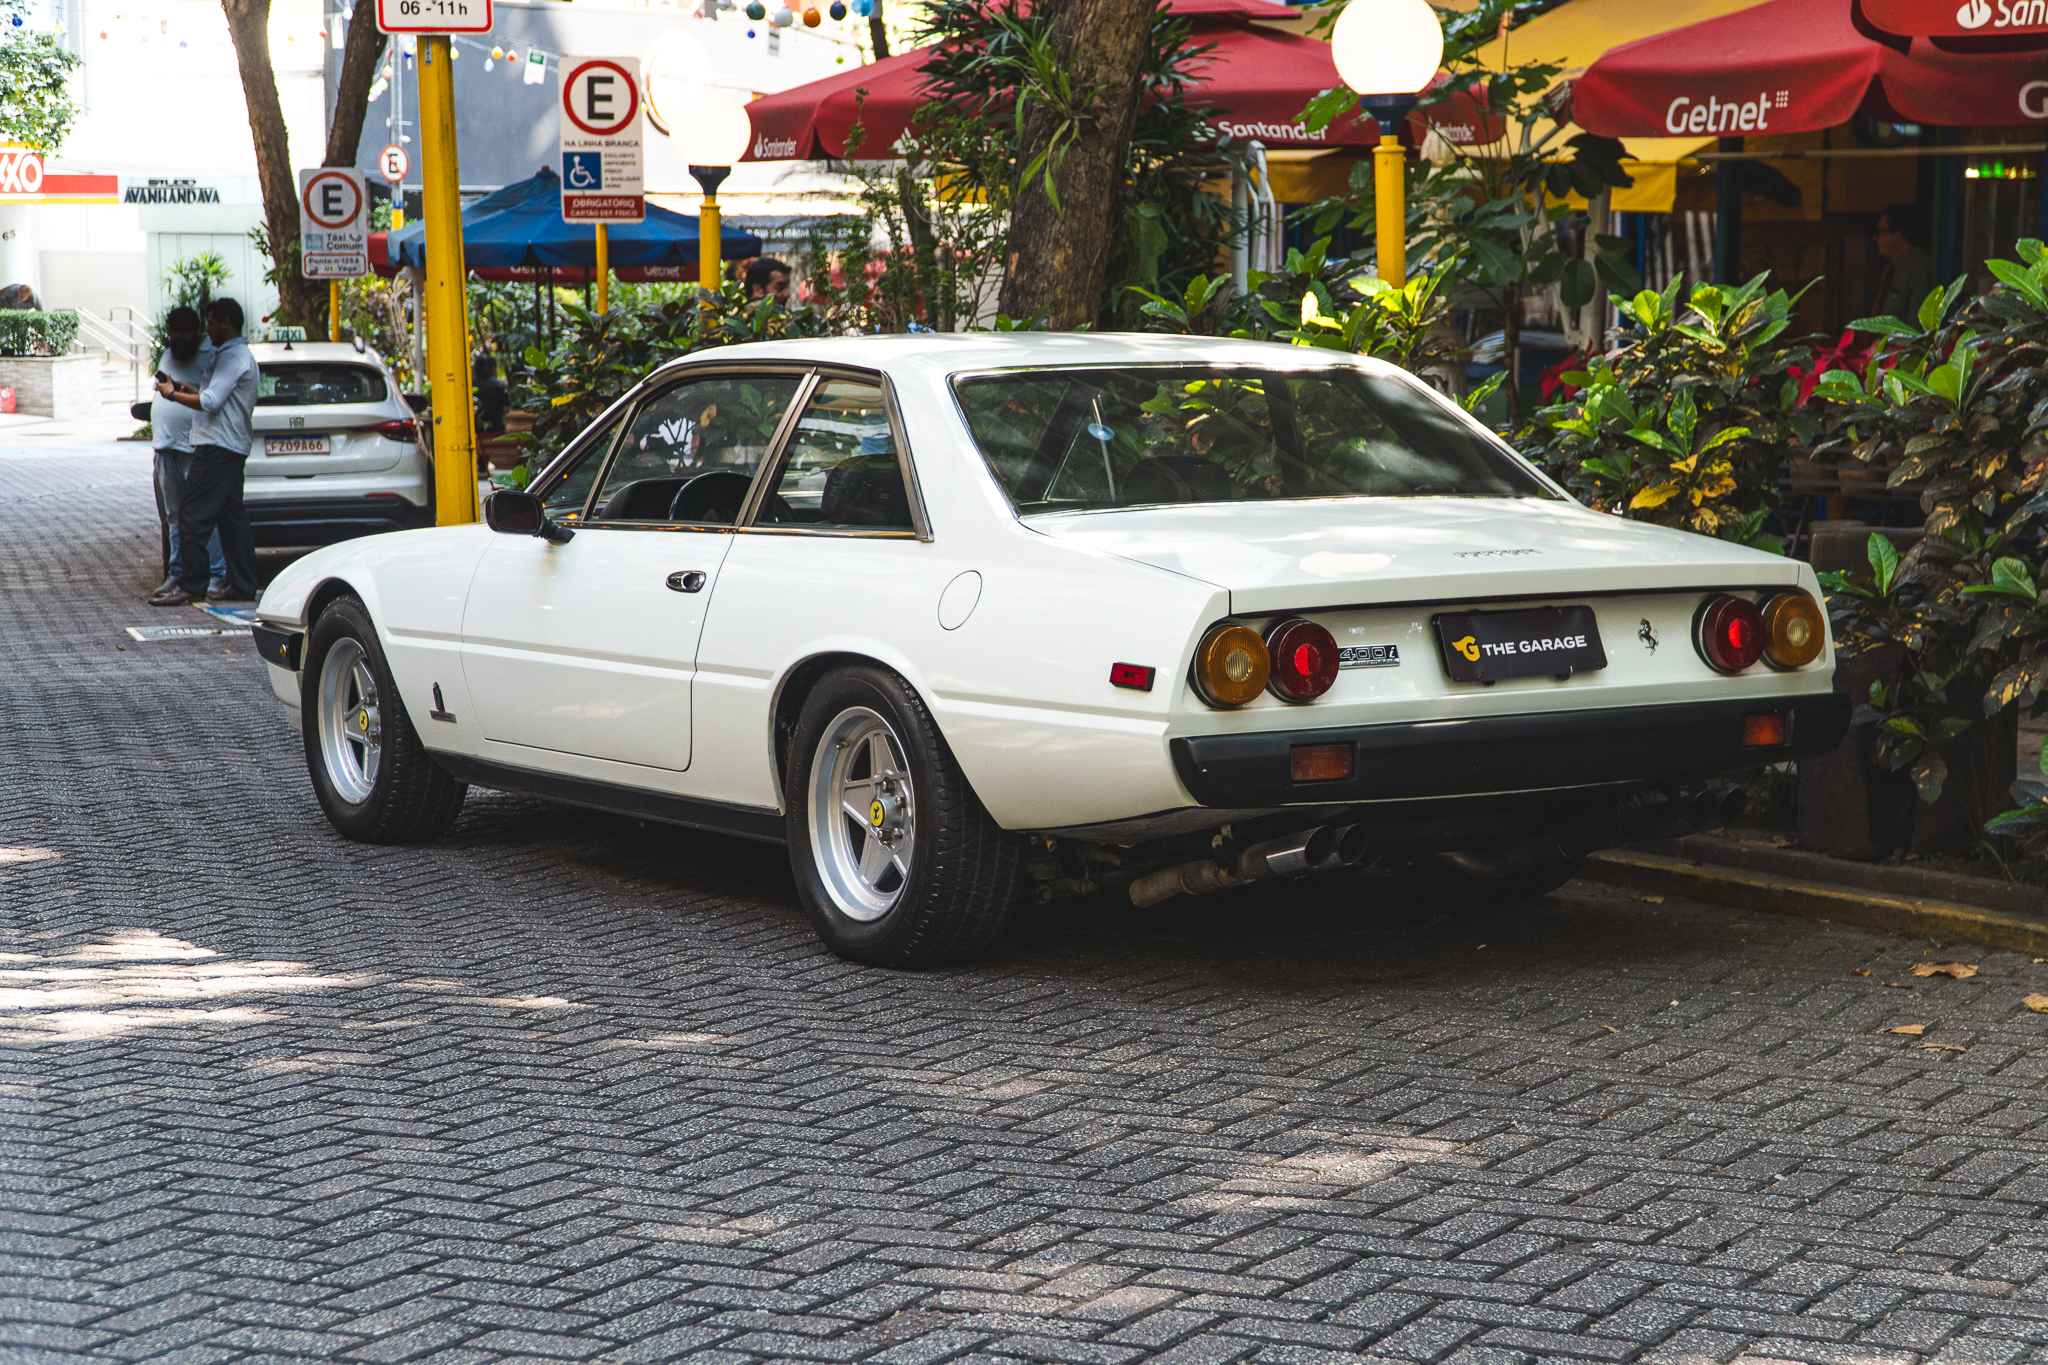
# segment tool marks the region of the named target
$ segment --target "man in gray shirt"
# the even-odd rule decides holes
[[[155,458],[154,477],[164,549],[165,579],[156,591],[166,594],[177,585],[179,546],[178,520],[184,481],[191,461],[193,410],[158,395],[152,403],[150,417]],[[167,348],[158,359],[158,373],[195,389],[202,388],[216,352],[204,333],[198,312],[183,304],[169,311],[165,325]],[[209,543],[209,590],[227,585],[218,532]]]
[[[232,298],[218,298],[207,307],[207,331],[216,349],[216,358],[202,388],[159,380],[157,394],[198,412],[191,434],[194,449],[180,499],[180,560],[174,585],[149,597],[150,605],[179,606],[198,600],[251,601],[258,593],[252,530],[243,500],[244,467],[252,444],[253,407],[259,390],[259,369],[242,336],[244,316],[240,305]],[[215,529],[219,530],[227,583],[219,593],[209,593],[206,546]]]

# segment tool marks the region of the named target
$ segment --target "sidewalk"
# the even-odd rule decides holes
[[[1913,865],[1855,862],[1779,846],[1779,838],[1767,831],[1731,830],[1610,850],[1592,855],[1581,874],[1585,879],[1713,903],[1859,925],[1947,941],[1966,941],[2033,955],[2048,955],[2048,889]]]
[[[133,434],[142,425],[130,417],[108,418],[59,419],[23,414],[0,414],[0,448],[19,443],[38,442],[56,439],[67,443],[119,441]],[[142,442],[137,447],[147,449],[147,442]]]

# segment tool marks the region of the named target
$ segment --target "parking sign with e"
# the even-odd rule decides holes
[[[402,183],[409,170],[409,154],[400,143],[388,143],[380,150],[378,162],[379,170],[384,179],[394,185]]]
[[[567,221],[622,223],[643,221],[645,215],[642,146],[643,119],[638,58],[570,57],[561,60],[560,146],[562,182],[562,217]]]
[[[360,170],[328,167],[299,171],[299,195],[303,277],[310,279],[355,278],[369,273],[367,257],[368,219],[366,182]]]

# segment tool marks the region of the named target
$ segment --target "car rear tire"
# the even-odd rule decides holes
[[[807,915],[826,946],[842,957],[872,965],[897,968],[923,967],[974,956],[988,949],[1002,934],[1019,896],[1024,840],[997,827],[972,791],[919,696],[900,677],[877,666],[854,666],[827,674],[806,698],[795,729],[786,774],[787,836],[792,868]]]
[[[303,658],[301,709],[304,750],[316,796],[334,828],[348,839],[371,843],[407,843],[436,837],[454,823],[468,788],[433,763],[420,741],[400,698],[368,613],[359,599],[345,595],[326,605],[311,630]]]

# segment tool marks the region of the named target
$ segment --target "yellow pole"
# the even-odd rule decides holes
[[[608,289],[609,279],[608,256],[608,233],[606,224],[599,223],[595,225],[596,280],[595,285],[596,311],[601,315],[608,311]]]
[[[426,310],[427,370],[431,391],[437,520],[442,526],[476,522],[476,469],[471,378],[467,347],[466,282],[459,189],[459,172],[449,39],[446,35],[422,35],[418,41],[425,261],[424,300]]]
[[[1405,258],[1405,153],[1396,136],[1383,131],[1381,142],[1373,151],[1376,195],[1376,231],[1379,278],[1398,288],[1407,282]]]
[[[329,305],[330,317],[329,338],[330,342],[340,342],[340,283],[338,279],[329,279]]]
[[[715,295],[720,287],[722,276],[722,241],[721,212],[714,193],[706,193],[700,211],[699,236],[700,271],[700,287],[709,294]]]

